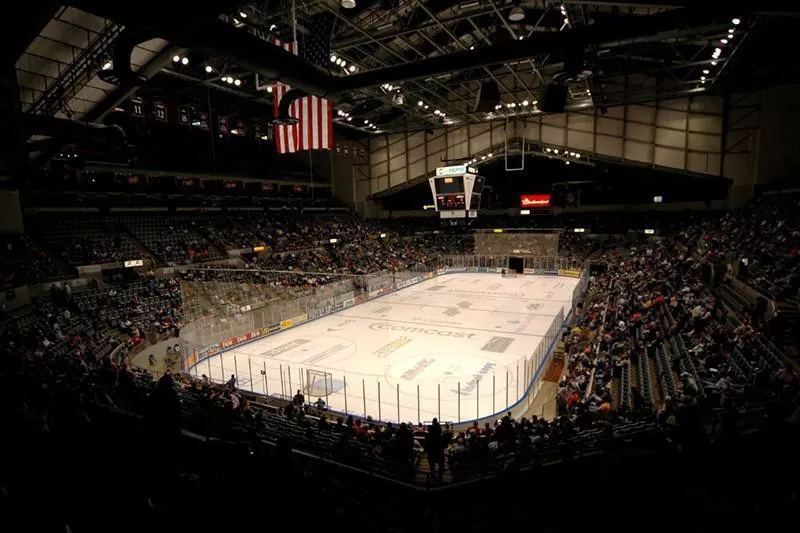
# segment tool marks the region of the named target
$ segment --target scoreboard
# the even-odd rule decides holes
[[[477,217],[477,211],[480,206],[481,196],[485,181],[484,177],[477,175],[477,169],[464,164],[445,167],[437,167],[435,177],[428,178],[435,207],[441,218],[473,218]]]

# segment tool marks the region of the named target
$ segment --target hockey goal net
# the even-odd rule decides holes
[[[327,397],[330,393],[334,392],[332,373],[319,370],[307,369],[306,372],[306,383],[305,394],[311,397]]]
[[[502,277],[506,278],[506,277],[510,278],[514,278],[518,276],[518,274],[515,270],[511,269],[503,269],[502,272]]]

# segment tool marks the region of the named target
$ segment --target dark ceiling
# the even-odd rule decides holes
[[[792,40],[797,7],[778,2],[642,0],[638,1],[446,0],[357,0],[355,9],[344,9],[337,0],[309,0],[296,2],[273,0],[251,3],[225,1],[203,4],[195,2],[142,0],[127,3],[92,0],[71,0],[67,8],[51,2],[45,7],[33,5],[29,25],[14,24],[9,51],[21,54],[16,64],[23,112],[95,122],[128,105],[133,95],[245,119],[250,123],[267,123],[272,117],[272,93],[255,88],[258,74],[264,90],[272,78],[333,98],[344,117],[337,115],[337,139],[483,121],[493,117],[539,115],[538,102],[545,87],[559,79],[569,87],[567,109],[581,109],[649,101],[705,92],[748,90],[772,84],[798,82],[797,64],[783,60],[774,51]],[[323,19],[329,22],[330,60],[318,67],[284,53],[271,45],[272,39],[292,40],[295,26],[301,49]],[[488,112],[472,111],[481,82],[493,82],[499,87],[501,106]],[[132,74],[114,64],[110,73],[103,70],[114,58],[131,56]],[[188,64],[171,59],[187,57]]]

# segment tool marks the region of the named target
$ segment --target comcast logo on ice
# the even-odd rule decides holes
[[[419,333],[427,335],[433,335],[457,338],[463,338],[472,339],[476,334],[474,333],[458,332],[446,330],[441,330],[423,327],[396,325],[398,324],[374,323],[368,327],[372,330],[384,330],[399,331],[411,333]]]

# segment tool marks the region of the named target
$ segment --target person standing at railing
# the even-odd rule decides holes
[[[425,438],[425,450],[429,461],[431,477],[438,480],[442,480],[444,469],[444,442],[441,425],[439,423],[437,418],[434,418],[431,424],[428,428]]]

